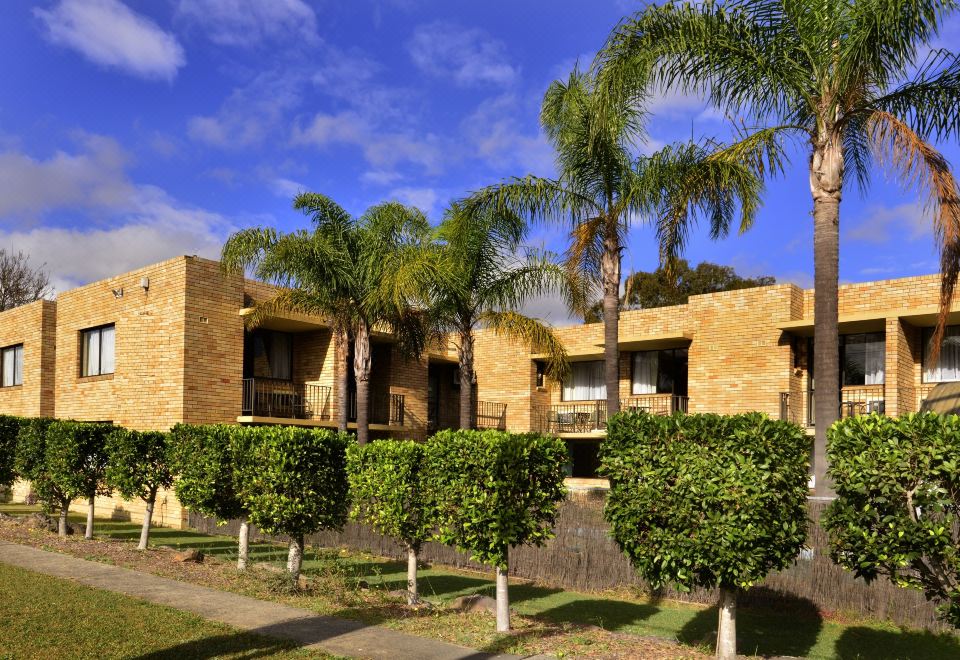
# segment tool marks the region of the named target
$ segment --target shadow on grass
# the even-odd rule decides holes
[[[610,631],[618,631],[637,624],[659,612],[659,608],[653,605],[606,599],[577,598],[561,605],[537,613],[534,617],[555,623],[568,623],[594,625]]]
[[[227,655],[236,655],[245,659],[250,659],[268,657],[296,649],[299,645],[292,641],[247,633],[237,633],[230,635],[222,635],[203,638],[156,651],[136,656],[136,660],[181,660],[185,658],[201,660],[223,657]]]
[[[810,600],[776,592],[776,608],[760,605],[738,608],[736,621],[738,651],[743,654],[772,656],[806,656],[815,645],[823,627],[823,619],[814,603]],[[718,624],[718,610],[715,606],[699,611],[678,633],[678,640],[685,644],[714,646]],[[761,594],[754,594],[755,598],[765,599]],[[775,595],[771,591],[770,598]]]
[[[947,633],[936,633],[928,631],[881,630],[874,628],[856,626],[845,628],[835,644],[835,653],[837,658],[844,660],[940,660],[947,658],[960,658],[960,639]]]

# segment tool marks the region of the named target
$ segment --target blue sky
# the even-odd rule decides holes
[[[0,246],[24,251],[47,265],[59,290],[180,254],[216,256],[223,238],[237,228],[261,223],[291,230],[305,221],[290,209],[291,196],[302,189],[327,193],[356,214],[375,202],[394,199],[418,205],[437,221],[447,201],[511,175],[553,173],[552,154],[537,126],[538,104],[550,80],[567,75],[575,61],[588,62],[618,20],[641,4],[622,0],[445,2],[420,0],[61,0],[37,2],[5,0],[0,35]],[[865,197],[849,185],[842,206],[841,279],[859,281],[935,272],[937,253],[922,204],[879,175]],[[808,287],[812,279],[812,226],[805,154],[798,150],[785,177],[770,184],[754,229],[715,243],[696,233],[686,257],[732,265],[746,275],[767,274]],[[672,140],[729,135],[725,121],[696,98],[661,94],[652,99],[649,150]],[[623,270],[654,268],[658,256],[648,227],[633,228]],[[565,237],[560,229],[536,228],[531,240],[558,250]],[[531,310],[556,322],[567,318],[556,301],[544,300]],[[950,21],[942,43],[960,36],[957,21]],[[960,155],[956,144],[939,145],[953,163]]]

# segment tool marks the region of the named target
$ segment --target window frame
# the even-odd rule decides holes
[[[689,346],[684,346],[669,348],[632,351],[630,355],[630,397],[663,395],[684,396],[686,394],[679,394],[677,389],[687,389],[689,388],[678,388],[679,377],[678,361],[678,355],[682,352],[686,354],[687,374],[683,381],[688,384],[689,372]],[[656,382],[655,386],[657,390],[655,393],[637,394],[633,392],[636,372],[636,355],[643,353],[658,353],[658,358]],[[669,391],[661,391],[660,384],[662,374],[670,374],[672,386]],[[664,360],[661,359],[665,354],[669,354],[672,371],[664,368]]]
[[[839,353],[840,381],[841,389],[847,387],[853,388],[862,387],[885,386],[886,382],[886,335],[885,331],[872,331],[870,332],[848,333],[839,335]],[[879,337],[879,340],[871,343],[878,343],[883,346],[884,352],[883,365],[884,363],[883,376],[883,381],[880,383],[847,383],[847,348],[848,338],[861,336],[866,337],[871,335]]]
[[[560,384],[560,402],[580,403],[596,401],[601,399],[590,398],[588,399],[570,399],[566,398],[565,389],[566,391],[566,381],[562,381]],[[593,364],[604,364],[603,358],[598,360],[585,360],[571,363],[570,375],[567,377],[572,378],[572,372],[576,365]]]
[[[921,384],[937,384],[951,382],[960,382],[960,379],[956,380],[928,380],[926,376],[927,368],[927,362],[931,346],[930,347],[935,329],[934,327],[923,327],[921,330],[921,358],[920,362]],[[946,331],[952,328],[956,328],[960,329],[960,324],[950,324],[945,327],[944,342],[947,338]]]
[[[80,348],[79,355],[79,370],[80,378],[94,378],[102,376],[111,376],[115,374],[116,368],[116,323],[107,323],[100,325],[82,329],[79,333]],[[86,337],[94,332],[98,333],[98,369],[96,373],[84,373],[85,366],[87,362],[86,355],[88,343],[87,344]],[[112,371],[106,372],[103,369],[103,331],[110,328],[114,329],[113,338],[114,367]]]
[[[24,342],[10,345],[0,348],[0,388],[5,388],[18,387],[23,385],[23,360]],[[4,382],[5,365],[6,357],[8,353],[13,355],[14,364],[13,373],[13,383],[8,383]],[[18,350],[20,356],[19,365],[20,363],[19,381],[17,377],[17,356]]]

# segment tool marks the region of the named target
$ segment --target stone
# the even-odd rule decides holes
[[[54,532],[58,532],[58,521],[46,514],[41,512],[35,512],[22,517],[19,522],[26,527]]]
[[[450,603],[449,607],[454,610],[468,613],[479,612],[496,613],[496,600],[488,596],[473,594],[475,595],[462,596],[455,599]]]
[[[175,561],[183,563],[189,562],[200,563],[204,560],[204,554],[201,550],[195,549],[189,549],[185,551],[176,553],[173,558]]]
[[[370,587],[368,582],[365,580],[360,579],[357,583],[357,588],[361,590],[369,590]]]

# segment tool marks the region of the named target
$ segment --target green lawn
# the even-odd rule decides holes
[[[822,619],[809,602],[801,602],[792,607],[779,609],[743,608],[738,612],[739,651],[745,654],[807,656],[813,658],[914,659],[960,658],[960,639],[954,636],[902,630],[892,625],[868,622],[856,625],[843,625]],[[678,640],[688,644],[713,646],[710,634],[715,628],[716,610],[670,601],[653,602],[620,594],[585,594],[524,584],[511,585],[511,600],[515,612],[549,622],[591,624],[609,630]],[[305,574],[329,574],[331,567],[353,579],[365,579],[373,588],[405,589],[405,564],[361,554],[308,549],[304,563]],[[461,595],[476,593],[494,595],[492,575],[476,574],[435,567],[421,570],[421,595],[434,602],[447,601]],[[206,553],[228,559],[236,557],[236,540],[230,537],[205,535],[188,530],[156,529],[151,532],[151,544],[162,544],[182,548],[201,548]],[[122,522],[98,521],[98,534],[135,541],[139,536],[139,526]],[[255,561],[286,562],[286,548],[275,545],[260,543],[251,545],[251,555]],[[0,512],[21,513],[28,510],[21,505],[0,505]],[[362,607],[342,613],[362,620],[366,618]],[[317,609],[317,605],[306,599],[301,606]]]
[[[191,614],[72,582],[0,564],[0,658],[139,658],[143,660],[198,658],[327,658],[331,656],[296,648],[294,643],[238,631],[227,626],[209,622]]]

